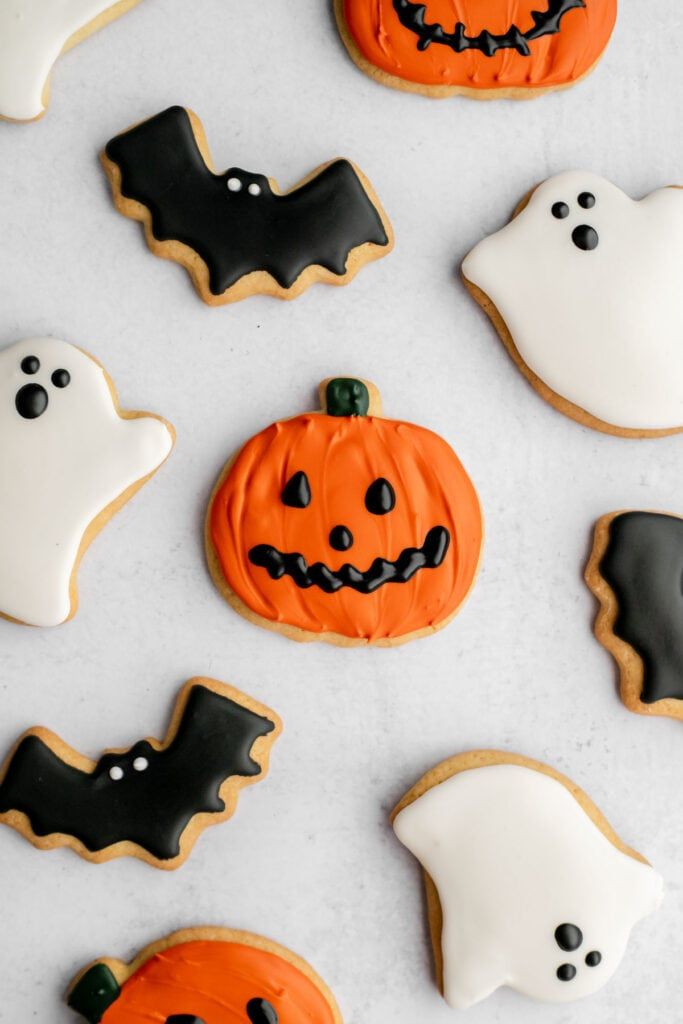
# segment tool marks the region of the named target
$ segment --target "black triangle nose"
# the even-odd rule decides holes
[[[18,413],[25,419],[34,419],[39,417],[46,411],[48,404],[48,395],[45,389],[40,385],[32,383],[24,385],[17,393],[15,402]]]
[[[346,551],[353,545],[354,539],[350,530],[343,525],[337,525],[331,531],[329,537],[329,542],[332,548],[338,551]]]

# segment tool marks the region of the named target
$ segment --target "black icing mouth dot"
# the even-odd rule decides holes
[[[15,399],[15,404],[17,411],[22,418],[27,419],[35,419],[41,416],[46,410],[48,406],[48,395],[45,389],[41,385],[35,384],[25,384],[18,392]]]
[[[278,1024],[279,1020],[277,1012],[271,1004],[265,1000],[258,998],[254,998],[249,1001],[246,1008],[247,1015],[251,1024]]]
[[[565,952],[575,952],[582,946],[584,937],[580,928],[572,923],[563,923],[555,929],[554,937],[559,948]],[[565,963],[557,967],[556,976],[562,982],[570,982],[577,976],[577,968],[573,964]],[[602,960],[602,955],[596,949],[586,954],[584,962],[590,968],[598,967]]]
[[[579,225],[572,233],[572,240],[575,246],[583,251],[592,251],[596,249],[599,243],[599,237],[597,232],[593,227],[586,225]]]
[[[165,1024],[205,1024],[202,1018],[189,1014],[175,1014],[170,1017],[166,1018]]]

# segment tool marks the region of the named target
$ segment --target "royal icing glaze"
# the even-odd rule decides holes
[[[270,426],[247,443],[223,475],[211,501],[207,523],[210,565],[219,586],[238,598],[238,609],[264,623],[292,627],[307,634],[296,639],[342,637],[350,641],[378,643],[432,630],[447,622],[469,593],[477,571],[483,539],[483,522],[475,488],[452,449],[444,440],[423,427],[374,415],[365,383],[341,377],[322,385],[324,412],[301,415]]]
[[[101,16],[112,11],[112,17],[133,5],[134,0],[127,3],[119,3],[115,0],[3,0],[0,4],[0,117],[20,121],[34,120],[44,113],[46,88],[53,65],[72,38]]]
[[[67,343],[49,337],[21,341],[0,352],[0,396],[2,400],[0,455],[0,483],[4,497],[0,505],[0,612],[8,617],[36,626],[55,626],[65,621],[73,612],[72,581],[89,525],[125,492],[157,469],[170,453],[173,445],[172,429],[162,420],[150,415],[119,413],[104,370],[87,354]]]
[[[551,391],[577,408],[570,415],[588,414],[604,426],[635,431],[673,430],[683,427],[683,294],[679,285],[683,274],[683,190],[665,187],[636,202],[613,184],[589,172],[575,171],[552,177],[536,189],[525,208],[501,230],[480,242],[465,259],[462,269],[464,277],[484,293],[502,319],[521,360]]]
[[[566,785],[546,772],[518,763],[491,763],[457,772],[426,791],[396,815],[393,826],[399,839],[418,859],[436,887],[443,917],[441,939],[444,999],[455,1008],[467,1008],[506,985],[536,999],[564,1003],[600,989],[614,973],[623,956],[632,927],[660,904],[662,880],[646,862],[622,851],[598,827]]]

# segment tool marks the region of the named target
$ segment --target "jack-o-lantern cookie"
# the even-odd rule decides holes
[[[408,792],[391,815],[397,837],[419,859],[425,874],[429,922],[439,985],[448,1004],[461,1010],[481,1001],[505,985],[533,998],[550,1002],[568,1002],[597,991],[612,977],[623,957],[632,927],[661,904],[662,880],[643,857],[622,843],[590,799],[572,782],[549,767],[527,758],[495,751],[479,750],[457,756],[434,767]]]
[[[433,632],[448,623],[467,596],[477,574],[483,538],[482,514],[474,486],[453,450],[442,438],[423,427],[382,417],[378,390],[366,381],[337,377],[321,383],[321,411],[275,423],[251,439],[223,470],[211,498],[206,523],[206,546],[210,570],[221,593],[244,617],[298,640],[323,640],[343,645],[391,645]]]
[[[501,98],[522,99],[575,84],[594,68],[607,45],[616,20],[617,0],[430,0],[334,0],[339,28],[350,55],[362,70],[385,85],[438,98],[456,94],[482,99]]]
[[[598,640],[614,656],[619,669],[621,698],[629,710],[642,714],[683,718],[683,517],[647,511],[633,510],[613,512],[601,517],[596,524],[593,549],[585,573],[586,582],[601,604],[595,623],[595,633]]]
[[[141,0],[1,0],[0,5],[0,118],[22,122],[36,120],[44,114],[49,100],[51,70],[59,56],[138,4]]]
[[[68,343],[48,337],[21,341],[0,352],[0,491],[0,615],[28,625],[57,626],[75,614],[77,606],[76,572],[84,551],[105,523],[151,476],[172,452],[175,431],[166,421],[149,413],[121,412],[112,381],[96,360]]]
[[[147,947],[129,964],[107,958],[94,962],[77,976],[67,994],[68,1004],[90,1024],[197,1024],[342,1024],[342,1018],[331,991],[307,962],[277,943],[252,933],[218,928],[194,928],[178,932]]]
[[[469,291],[489,316],[515,363],[543,398],[580,423],[608,433],[633,437],[656,436],[683,431],[683,289],[683,189],[664,186],[637,202],[607,180],[585,171],[564,172],[538,186],[521,204],[509,224],[476,245],[463,262],[462,273]]]

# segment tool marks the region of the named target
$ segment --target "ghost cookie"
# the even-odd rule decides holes
[[[78,975],[67,993],[68,1005],[90,1024],[259,1024],[342,1024],[342,1018],[331,991],[305,960],[273,941],[251,933],[220,928],[195,928],[178,932],[147,947],[129,964],[107,958],[96,961]]]
[[[38,626],[55,626],[74,616],[77,606],[76,572],[83,553],[105,523],[161,465],[170,453],[174,442],[173,427],[157,416],[135,412],[121,412],[112,382],[97,361],[73,345],[50,338],[23,340],[0,352],[0,425],[0,486],[3,496],[0,506],[0,615],[22,623]]]
[[[49,99],[51,71],[60,54],[81,42],[94,32],[133,8],[141,0],[33,0],[1,0],[0,5],[0,118],[23,122],[36,120],[45,113]]]
[[[378,390],[368,382],[352,378],[332,378],[320,385],[321,410],[275,423],[251,439],[224,467],[210,500],[206,523],[206,549],[211,574],[222,595],[244,617],[296,640],[321,640],[346,646],[366,644],[389,646],[432,633],[449,622],[470,592],[478,569],[483,539],[482,515],[475,488],[452,448],[437,435],[419,425],[383,418]]]
[[[608,433],[634,437],[656,436],[683,431],[683,293],[679,285],[683,272],[683,190],[665,187],[636,202],[606,180],[586,172],[566,172],[543,183],[530,195],[507,226],[480,242],[466,258],[461,269],[469,291],[491,319],[516,364],[543,398],[582,424]]]
[[[67,845],[88,861],[99,863],[123,856],[134,856],[162,870],[182,866],[204,828],[227,820],[234,812],[241,789],[266,777],[271,746],[282,730],[276,713],[232,687],[207,678],[193,678],[182,689],[164,742],[145,738],[126,750],[106,751],[96,763],[71,748],[55,734],[41,727],[28,730],[19,740],[0,771],[0,821],[16,830],[43,851]]]
[[[318,168],[289,192],[281,193],[273,179],[234,167],[222,173],[214,172],[202,125],[192,112],[176,105],[109,141],[101,159],[110,182],[116,206],[125,216],[143,223],[148,244],[154,254],[180,263],[189,273],[201,298],[211,306],[234,302],[259,292],[284,299],[295,298],[316,281],[340,285],[348,283],[362,266],[389,253],[393,245],[392,229],[369,182],[349,160],[337,159]]]
[[[433,97],[460,95],[482,99],[502,98],[523,99],[573,85],[588,74],[598,62],[610,38],[616,20],[617,0],[461,0],[427,0],[423,3],[406,0],[335,0],[337,20],[343,41],[356,64],[370,76],[388,86]]]
[[[597,991],[612,977],[623,957],[632,927],[660,905],[662,880],[640,855],[623,844],[588,797],[568,779],[539,762],[495,751],[474,751],[449,759],[427,773],[400,802],[392,814],[395,835],[420,860],[426,879],[429,921],[439,984],[447,1003],[458,1010],[472,1006],[506,985],[539,1001],[568,1002]]]

